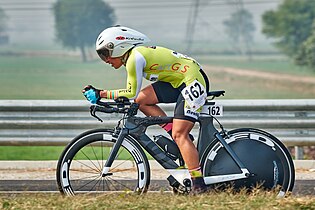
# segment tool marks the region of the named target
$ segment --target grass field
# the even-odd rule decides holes
[[[283,73],[295,75],[300,76],[306,76],[315,77],[315,70],[310,69],[305,67],[298,66],[296,65],[286,57],[279,55],[275,55],[271,56],[254,56],[250,61],[249,59],[237,56],[211,56],[209,59],[209,56],[202,56],[198,57],[198,61],[209,65],[231,67],[241,69],[247,69],[259,71],[263,71],[277,73]]]
[[[88,84],[92,84],[97,87],[107,89],[124,88],[126,76],[124,69],[115,70],[98,60],[82,63],[79,56],[31,55],[33,56],[0,56],[0,86],[1,90],[0,99],[84,99],[81,93],[81,89]],[[247,77],[246,75],[242,76],[229,75],[218,72],[212,72],[205,69],[211,81],[212,89],[223,89],[227,90],[226,99],[233,98],[243,99],[248,98],[259,99],[276,98],[314,98],[315,84],[295,84],[285,81],[278,81]],[[202,65],[226,66],[238,68],[253,69],[257,71],[265,71],[290,74],[296,77],[305,76],[315,78],[315,71],[294,66],[291,62],[286,59],[278,59],[274,60],[266,59],[265,60],[259,59],[249,61],[236,59],[208,58],[200,57]],[[149,82],[144,82],[145,86]]]
[[[58,160],[61,154],[65,147],[63,146],[1,146],[0,149],[0,160]],[[110,146],[105,149],[99,150],[93,150],[92,152],[91,148],[87,147],[84,151],[84,155],[81,150],[76,157],[82,160],[86,159],[88,157],[101,157],[101,154],[97,155],[96,152],[101,152],[101,151],[108,155],[110,150]],[[130,158],[130,154],[124,151],[120,152],[119,153],[119,158],[116,159],[123,159]],[[152,158],[148,153],[147,156],[149,159],[153,159]]]
[[[81,94],[81,90],[85,85],[92,84],[101,88],[107,88],[112,87],[117,88],[125,85],[125,75],[119,72],[109,69],[107,65],[101,65],[100,62],[95,62],[83,63],[76,57],[70,57],[62,58],[34,56],[28,57],[7,57],[0,57],[0,65],[1,73],[0,84],[1,90],[0,99],[84,99]]]
[[[64,148],[63,146],[1,146],[0,149],[0,160],[58,160]]]
[[[188,210],[192,209],[196,210],[215,209],[272,209],[290,210],[315,209],[315,197],[295,197],[277,198],[275,194],[257,190],[250,194],[242,193],[235,194],[230,192],[212,193],[206,195],[194,196],[169,196],[172,194],[163,192],[155,193],[149,193],[145,195],[139,196],[127,193],[118,193],[102,195],[81,195],[74,197],[66,197],[56,194],[34,194],[0,195],[0,201],[2,205],[2,209],[88,209],[148,209],[152,210],[161,209],[165,210],[174,209]]]

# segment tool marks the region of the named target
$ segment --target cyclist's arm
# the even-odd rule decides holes
[[[132,99],[136,98],[138,94],[140,91],[142,83],[143,70],[146,64],[145,58],[138,51],[134,50],[135,51],[130,54],[126,65],[127,75],[126,89],[107,90],[101,91],[100,95],[101,95],[102,98],[115,99],[118,97],[123,96],[128,97],[126,98]]]

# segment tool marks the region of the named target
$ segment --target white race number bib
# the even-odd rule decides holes
[[[196,80],[193,82],[188,86],[184,88],[181,92],[185,100],[193,111],[197,110],[198,109],[202,106],[203,106],[206,100],[207,94],[206,90],[202,84]]]

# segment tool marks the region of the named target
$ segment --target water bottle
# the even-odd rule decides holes
[[[180,152],[178,147],[176,143],[172,140],[162,135],[157,135],[159,136],[154,136],[154,140],[161,148],[162,149],[166,152],[167,156],[174,160],[178,159],[179,155],[180,157]]]

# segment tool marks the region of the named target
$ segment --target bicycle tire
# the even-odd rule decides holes
[[[225,139],[230,147],[232,148],[245,166],[253,176],[246,178],[230,182],[226,182],[210,186],[217,189],[224,189],[227,187],[231,187],[236,190],[245,189],[252,189],[258,186],[268,190],[279,189],[278,195],[283,196],[294,188],[295,174],[294,165],[290,154],[282,142],[272,135],[262,130],[250,128],[243,128],[230,131]],[[229,174],[241,173],[239,168],[231,157],[221,145],[219,140],[215,139],[206,149],[201,159],[201,163],[204,176],[209,176]]]
[[[74,195],[80,193],[96,193],[118,191],[133,191],[139,194],[145,193],[147,190],[150,183],[150,169],[148,160],[145,154],[141,148],[132,137],[128,136],[125,138],[110,170],[111,175],[103,177],[101,175],[102,169],[109,154],[110,149],[116,140],[112,136],[114,131],[110,129],[96,129],[85,132],[74,138],[66,147],[62,153],[58,161],[56,175],[58,188],[61,193],[67,195]]]

